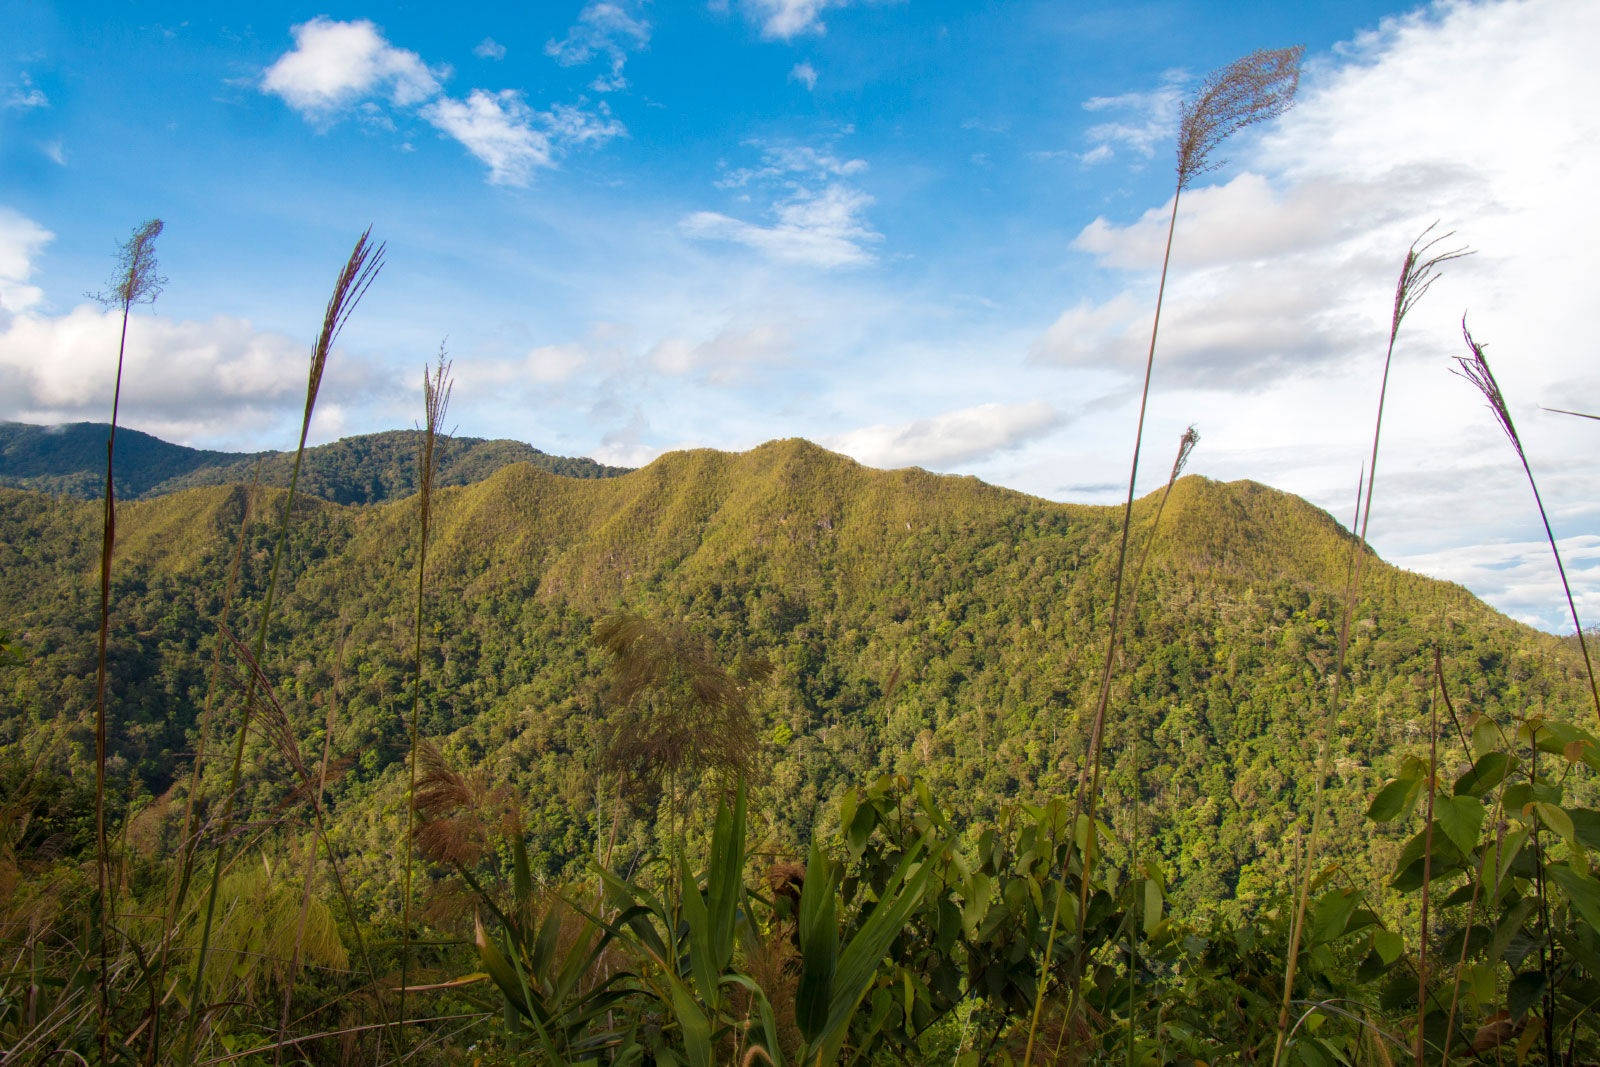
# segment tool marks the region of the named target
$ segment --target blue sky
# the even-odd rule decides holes
[[[1304,495],[1345,520],[1370,431],[1394,277],[1408,242],[1435,218],[1481,252],[1449,270],[1402,333],[1372,526],[1378,550],[1408,566],[1460,581],[1520,618],[1561,629],[1553,570],[1510,452],[1470,389],[1447,373],[1466,308],[1512,399],[1590,615],[1600,618],[1600,551],[1593,424],[1540,412],[1539,405],[1600,410],[1600,377],[1584,318],[1600,221],[1588,188],[1600,158],[1596,79],[1582,45],[1600,37],[1596,7],[1566,3],[957,4],[742,0],[713,3],[545,3],[511,16],[493,7],[1,3],[0,72],[0,417],[43,422],[106,418],[115,324],[81,296],[103,285],[115,240],[152,215],[168,224],[158,247],[167,290],[133,325],[125,423],[206,447],[289,447],[300,404],[305,354],[333,276],[363,226],[388,243],[388,266],[344,335],[320,403],[319,440],[413,424],[422,365],[445,343],[459,379],[451,420],[462,435],[516,437],[550,451],[637,465],[675,447],[747,448],[776,436],[805,436],[876,466],[923,465],[1059,499],[1109,503],[1123,483],[1172,175],[1176,107],[1207,72],[1257,47],[1307,45],[1299,106],[1223,146],[1228,162],[1183,197],[1141,489],[1157,485],[1181,429],[1195,421],[1204,437],[1190,469],[1218,478],[1252,478]]]

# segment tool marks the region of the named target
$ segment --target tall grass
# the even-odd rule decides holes
[[[1466,248],[1434,252],[1435,247],[1453,233],[1429,237],[1437,224],[1431,225],[1408,248],[1396,286],[1391,313],[1391,322],[1378,399],[1370,456],[1364,469],[1365,496],[1358,508],[1359,534],[1351,548],[1352,556],[1341,616],[1336,664],[1321,735],[1313,797],[1312,822],[1300,877],[1288,948],[1273,1065],[1281,1064],[1288,1032],[1290,1005],[1311,882],[1320,851],[1325,802],[1325,786],[1337,724],[1352,621],[1367,553],[1368,532],[1387,390],[1396,342],[1404,319],[1440,275],[1441,265],[1471,254]]]
[[[1084,806],[1088,779],[1098,780],[1106,705],[1117,647],[1131,517],[1163,301],[1181,195],[1199,175],[1222,164],[1211,155],[1236,130],[1279,116],[1291,105],[1298,85],[1303,46],[1256,51],[1210,74],[1194,97],[1183,104],[1177,149],[1176,182],[1142,387],[1127,493],[1124,502],[1107,642],[1085,764],[1080,772],[1070,832],[1074,833]],[[1030,1067],[1059,920],[1061,893],[1068,872],[1063,867],[1029,1027],[1023,1065]],[[1088,844],[1081,852],[1080,904],[1077,919],[1081,938],[1094,835],[1092,790],[1088,796]]]
[[[419,486],[418,557],[415,594],[413,699],[410,720],[409,782],[407,796],[407,819],[403,900],[401,975],[399,994],[399,1021],[403,1025],[406,1017],[405,1001],[412,929],[411,917],[418,746],[418,725],[423,675],[422,644],[427,553],[435,463],[435,447],[451,393],[450,364],[441,345],[437,363],[431,373],[425,369],[423,380],[424,423],[419,455]]]
[[[150,219],[135,228],[128,241],[120,244],[109,290],[89,296],[108,307],[121,307],[121,324],[111,416],[106,448],[106,477],[103,501],[103,530],[100,565],[100,604],[95,695],[95,774],[98,971],[99,1035],[102,1061],[107,1057],[107,1028],[110,1009],[108,963],[110,918],[114,908],[115,883],[110,874],[111,863],[106,836],[107,709],[106,704],[111,568],[115,539],[114,451],[130,308],[140,303],[154,303],[167,280],[158,275],[153,243],[165,226],[160,219]]]
[[[1600,692],[1584,632],[1554,534],[1523,444],[1509,409],[1509,405],[1489,365],[1484,350],[1486,346],[1476,342],[1468,330],[1463,316],[1462,325],[1463,336],[1471,353],[1470,357],[1456,357],[1459,375],[1471,382],[1484,396],[1489,407],[1514,449],[1532,490],[1549,545],[1553,555],[1584,661],[1596,715],[1600,719]]]
[[[302,424],[288,489],[284,499],[280,524],[252,653],[255,663],[261,660],[268,630],[309,428],[329,353],[344,324],[376,277],[383,264],[384,245],[370,245],[370,227],[359,238],[337,278],[324,317],[322,328],[312,349]],[[202,1012],[199,1000],[202,994],[219,889],[228,856],[234,808],[242,771],[245,744],[252,718],[257,685],[253,676],[247,684],[239,728],[236,735],[229,783],[217,829],[217,843],[191,991],[193,999],[187,1016],[180,1059],[185,1063],[191,1062],[196,1028]]]

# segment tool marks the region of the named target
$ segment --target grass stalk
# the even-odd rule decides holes
[[[1431,876],[1431,850],[1433,841],[1435,800],[1438,783],[1438,721],[1436,700],[1430,700],[1430,757],[1427,784],[1427,805],[1425,815],[1423,877],[1421,889],[1421,912],[1419,930],[1418,991],[1417,1027],[1414,1049],[1416,1067],[1423,1067],[1425,1046],[1425,1021],[1427,1006],[1428,953]]]
[[[121,306],[121,321],[111,417],[106,447],[106,479],[103,500],[103,532],[100,566],[100,602],[95,697],[95,781],[98,967],[99,1040],[102,1062],[107,1058],[110,1009],[108,963],[109,935],[114,894],[106,832],[107,684],[111,565],[115,541],[114,449],[130,310],[137,303],[153,303],[166,281],[158,275],[153,244],[164,228],[161,219],[151,219],[136,227],[127,243],[120,243],[110,290],[100,294],[88,294],[108,308]]]
[[[384,245],[370,245],[370,228],[361,235],[339,275],[326,308],[323,325],[311,353],[307,391],[298,446],[285,499],[265,596],[254,644],[253,658],[259,663],[263,653],[294,500],[313,411],[330,350],[347,319],[382,268]],[[217,898],[228,851],[227,842],[242,772],[244,747],[254,708],[255,678],[247,685],[241,723],[236,736],[230,779],[218,832],[218,841],[191,991],[191,1005],[185,1025],[181,1062],[191,1062],[195,1029],[202,1011],[197,1010],[202,996]]]
[[[1479,389],[1516,452],[1531,488],[1556,565],[1584,661],[1596,715],[1600,720],[1600,688],[1597,684],[1595,671],[1575,602],[1548,515],[1524,448],[1503,393],[1489,365],[1484,352],[1486,346],[1475,342],[1462,319],[1463,335],[1472,357],[1456,357],[1459,368],[1456,372]]]
[[[410,956],[413,853],[417,775],[418,729],[423,668],[422,647],[426,563],[435,463],[435,446],[451,392],[450,366],[442,344],[437,362],[431,374],[425,367],[423,382],[425,419],[419,457],[419,506],[418,557],[415,598],[413,699],[410,720],[409,784],[407,795],[407,820],[403,900],[401,975],[399,998],[399,1021],[404,1024],[407,975]]]
[[[1473,254],[1464,248],[1435,253],[1434,246],[1453,235],[1448,233],[1428,238],[1436,223],[1424,230],[1408,249],[1395,290],[1389,334],[1381,381],[1370,456],[1365,469],[1365,496],[1358,509],[1358,536],[1351,548],[1353,555],[1341,617],[1336,664],[1324,721],[1314,786],[1312,823],[1298,889],[1298,897],[1291,931],[1272,1067],[1282,1064],[1288,1031],[1290,1006],[1311,880],[1318,856],[1325,805],[1325,788],[1332,745],[1337,728],[1351,626],[1367,551],[1369,525],[1387,390],[1395,346],[1403,320],[1439,276],[1439,268],[1447,262]]]
[[[1289,108],[1297,91],[1303,47],[1256,51],[1212,73],[1182,109],[1177,150],[1176,181],[1143,380],[1128,490],[1124,506],[1114,584],[1111,622],[1085,764],[1081,770],[1069,833],[1075,834],[1078,818],[1085,806],[1085,779],[1093,780],[1087,800],[1089,816],[1085,846],[1082,850],[1077,921],[1081,946],[1094,834],[1094,792],[1098,786],[1105,711],[1120,627],[1122,590],[1131,516],[1161,312],[1181,194],[1201,174],[1221,165],[1211,154],[1230,135],[1243,127],[1274,118]],[[1030,1067],[1058,928],[1067,871],[1064,865],[1058,875],[1057,893],[1029,1024],[1023,1067]],[[1075,970],[1066,1026],[1072,1025],[1081,976]]]
[[[280,1017],[277,1042],[274,1052],[274,1066],[281,1064],[296,978],[310,906],[316,865],[316,857],[322,822],[318,818],[317,824],[313,827],[308,851],[296,931]],[[342,620],[336,644],[334,676],[327,698],[323,748],[315,792],[312,798],[313,809],[320,812],[326,788],[337,704],[341,686],[343,657],[346,631]]]

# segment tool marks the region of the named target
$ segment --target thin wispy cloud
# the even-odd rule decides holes
[[[851,0],[741,0],[741,6],[748,18],[759,25],[761,34],[766,39],[787,40],[804,35],[821,35],[827,31],[821,16],[825,10],[846,7]]]
[[[496,41],[491,37],[485,37],[473,50],[473,54],[480,58],[497,61],[504,59],[507,52],[506,47]]]
[[[717,212],[699,211],[681,220],[680,229],[688,236],[705,240],[719,240],[745,245],[778,262],[830,269],[858,267],[872,263],[876,257],[867,246],[882,240],[882,235],[871,229],[864,214],[874,200],[866,194],[842,184],[832,184],[815,191],[803,189],[772,205],[773,222],[767,225],[743,221]]]
[[[24,73],[20,85],[8,88],[0,98],[0,106],[7,110],[24,111],[50,108],[49,99],[43,91],[33,86],[29,77]]]
[[[801,83],[809,91],[815,89],[818,78],[817,72],[809,60],[794,64],[788,75],[789,80]]]
[[[1090,145],[1079,157],[1084,164],[1090,165],[1109,161],[1121,150],[1130,152],[1142,159],[1152,159],[1158,149],[1170,146],[1177,127],[1178,113],[1187,76],[1186,72],[1174,70],[1164,74],[1160,85],[1150,90],[1089,98],[1081,106],[1087,111],[1107,114],[1107,120],[1093,125],[1083,135]]]
[[[592,0],[581,9],[577,20],[561,41],[549,40],[544,51],[565,67],[585,64],[600,56],[607,62],[609,70],[597,76],[589,87],[598,92],[618,91],[628,86],[624,71],[628,53],[647,47],[651,34],[651,26],[640,14],[635,5],[611,0]]]
[[[1013,404],[989,403],[899,424],[872,425],[821,439],[826,446],[874,467],[895,468],[907,466],[945,467],[968,463],[1030,441],[1060,426],[1061,416],[1047,403],[1037,401]]]

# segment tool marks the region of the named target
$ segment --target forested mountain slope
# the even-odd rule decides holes
[[[615,785],[599,775],[597,755],[608,736],[602,656],[588,638],[595,620],[619,608],[684,619],[713,638],[726,657],[764,656],[776,669],[759,705],[765,754],[752,810],[777,848],[803,842],[839,790],[891,770],[925,777],[945,802],[981,815],[1074,781],[1106,633],[1120,509],[1057,504],[963,478],[871,469],[794,439],[740,453],[677,452],[622,477],[577,481],[521,463],[437,494],[429,566],[422,732],[525,797],[530,838],[547,873],[576,864],[612,826]],[[1308,823],[1317,724],[1325,707],[1352,538],[1325,511],[1256,483],[1178,482],[1161,523],[1113,695],[1103,813],[1120,834],[1137,787],[1150,842],[1167,863],[1177,900],[1196,906],[1260,898],[1286,884],[1292,853]],[[337,833],[356,854],[358,892],[380,905],[392,896],[397,826],[402,826],[415,566],[416,499],[357,509],[306,498],[298,506],[266,666],[307,747],[321,745],[322,706],[343,634],[343,686],[333,747],[356,761],[336,786]],[[1373,789],[1425,736],[1434,646],[1440,645],[1458,710],[1510,711],[1538,704],[1567,719],[1584,715],[1578,660],[1556,639],[1507,620],[1462,589],[1372,561],[1365,569],[1333,785],[1333,856],[1360,872],[1388,862],[1399,841],[1376,837],[1360,816]],[[175,800],[199,713],[222,594],[247,493],[216,486],[125,505],[120,522],[113,639],[114,769]],[[26,665],[0,674],[2,744],[81,769],[91,759],[98,506],[0,489],[0,623],[15,631]],[[266,520],[249,524],[235,628],[247,631],[264,588],[272,541]],[[275,755],[257,743],[247,803],[264,812],[283,795]],[[649,843],[652,813],[636,809],[621,820],[623,846]],[[1154,495],[1136,505],[1133,550],[1141,550],[1156,509]],[[257,515],[272,518],[283,494],[264,490]]]
[[[293,452],[236,453],[200,450],[172,444],[136,430],[119,427],[115,448],[117,491],[120,499],[144,499],[188,488],[252,482],[259,459],[262,485],[286,488],[292,472]],[[0,421],[0,486],[29,489],[86,499],[99,499],[104,487],[106,423],[80,423],[46,426]],[[394,431],[346,438],[305,451],[299,491],[341,504],[369,504],[399,499],[416,493],[419,431]],[[464,485],[483,479],[504,466],[524,462],[559,475],[577,478],[610,477],[627,471],[588,459],[552,456],[519,441],[444,437],[438,448],[436,485]]]

